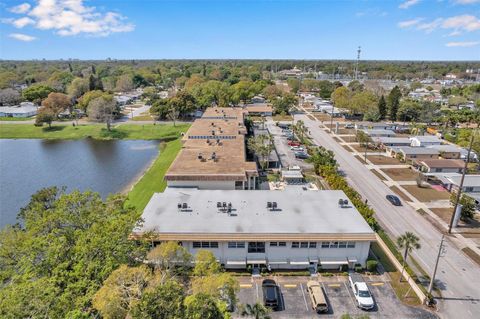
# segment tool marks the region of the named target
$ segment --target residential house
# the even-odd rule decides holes
[[[364,133],[370,137],[395,137],[396,135],[396,133],[394,131],[386,129],[361,129]]]
[[[391,147],[387,148],[387,152],[390,156],[395,157],[399,156],[405,160],[411,160],[416,159],[420,160],[429,159],[437,159],[439,154],[438,150],[428,148],[420,147],[402,146],[400,147]]]
[[[421,172],[426,173],[462,173],[464,167],[464,163],[462,160],[454,159],[424,159],[416,161],[418,167]]]
[[[423,147],[435,145],[440,145],[442,144],[442,140],[435,136],[427,135],[423,136],[416,136],[410,137],[412,147]]]

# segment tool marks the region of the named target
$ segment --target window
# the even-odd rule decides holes
[[[347,244],[347,248],[355,248],[355,242],[348,242]]]
[[[308,248],[308,242],[301,242],[300,247],[303,248]]]
[[[193,248],[218,248],[218,242],[193,242]]]
[[[330,244],[329,248],[338,248],[338,242],[330,242]]]
[[[228,242],[228,248],[245,248],[245,243],[243,242]]]
[[[270,242],[270,247],[277,247],[278,246],[278,242]]]
[[[309,248],[316,248],[317,247],[317,243],[315,242],[310,242],[309,244]]]
[[[321,244],[321,248],[329,248],[330,242],[322,242]]]
[[[347,246],[347,242],[339,242],[339,246],[337,247],[342,248],[346,248]]]
[[[299,244],[301,243],[297,242],[292,242],[291,248],[299,248]]]
[[[286,247],[286,242],[278,242],[278,246],[281,247]]]
[[[265,243],[263,242],[249,242],[248,245],[248,253],[265,253]]]

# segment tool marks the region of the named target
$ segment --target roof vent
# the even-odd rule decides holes
[[[272,207],[272,202],[267,202],[267,208],[271,209]]]
[[[217,156],[215,152],[213,152],[211,156],[211,158],[215,163],[217,160]]]
[[[178,203],[177,206],[178,210],[181,211],[188,211],[189,209],[188,204],[184,202],[185,203]]]
[[[213,129],[211,132],[214,137],[215,135],[215,131]]]
[[[339,199],[338,204],[341,208],[349,207],[348,206],[349,203],[347,199]]]

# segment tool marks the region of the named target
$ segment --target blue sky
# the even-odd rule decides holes
[[[219,0],[215,1],[111,0],[106,1],[84,0],[0,0],[0,59],[57,59],[61,58],[96,59],[114,58],[121,59],[233,58],[288,59],[354,59],[358,45],[362,45],[362,59],[405,60],[480,60],[480,0],[409,0],[277,1],[241,1]]]

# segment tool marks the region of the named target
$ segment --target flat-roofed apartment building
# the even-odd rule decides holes
[[[365,266],[371,242],[375,240],[375,234],[354,206],[344,201],[347,197],[343,191],[333,190],[305,190],[300,187],[277,191],[262,190],[250,191],[228,190],[208,190],[168,188],[162,193],[155,193],[142,214],[143,225],[133,231],[133,237],[139,238],[145,233],[154,234],[153,240],[158,244],[164,241],[178,241],[194,255],[200,249],[209,249],[226,268],[239,268],[267,266],[273,269],[306,269],[311,267],[316,270],[318,265],[325,269],[337,269],[344,264],[352,268],[358,263]]]
[[[201,189],[228,189],[232,190],[255,189],[258,175],[256,163],[246,161],[245,135],[248,133],[244,123],[244,117],[247,112],[244,108],[221,108],[214,107],[206,109],[201,118],[195,120],[182,139],[183,147],[165,175],[168,187],[195,187]]]

